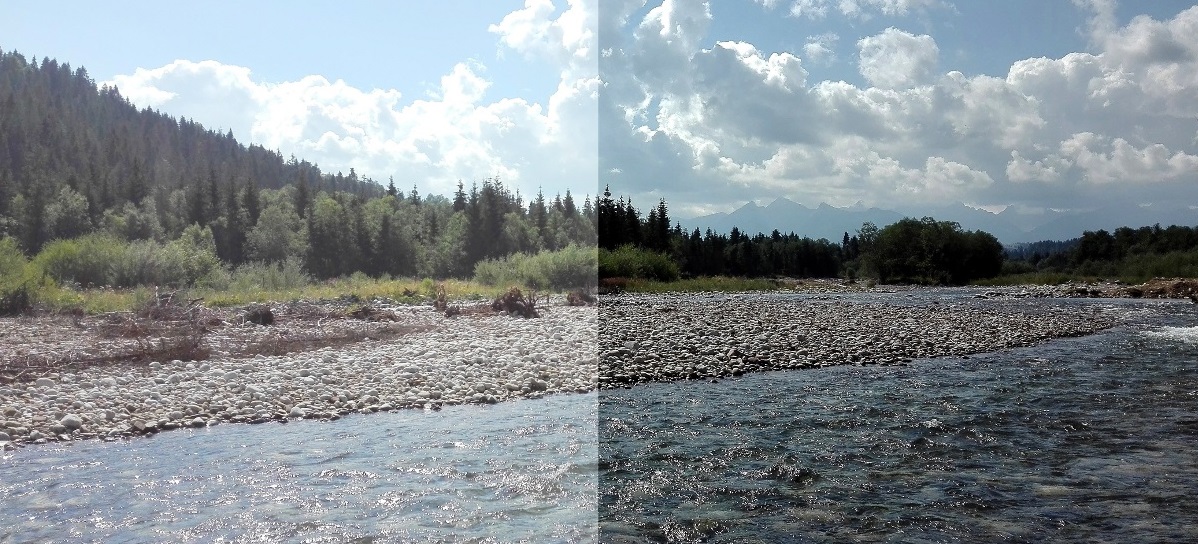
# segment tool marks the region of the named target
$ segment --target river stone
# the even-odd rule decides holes
[[[11,441],[11,438],[9,434],[5,432],[0,432],[0,442],[6,442]]]
[[[73,414],[68,414],[60,420],[60,425],[71,430],[80,429],[83,424],[83,420],[79,415]]]
[[[56,384],[53,379],[45,377],[41,377],[36,380],[35,385],[39,387],[52,387]]]

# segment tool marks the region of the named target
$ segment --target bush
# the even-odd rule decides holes
[[[629,246],[623,246],[613,251],[600,248],[598,255],[598,274],[599,278],[620,277],[648,279],[665,282],[674,281],[681,277],[678,265],[665,255]]]
[[[311,283],[312,279],[304,270],[301,260],[296,257],[290,257],[282,261],[274,263],[255,262],[246,264],[239,267],[232,272],[227,289],[241,292],[264,291],[284,291],[303,288]]]
[[[107,234],[97,233],[70,240],[56,240],[46,245],[34,259],[32,264],[61,284],[76,284],[83,287],[95,287],[115,284],[114,266],[127,250],[128,243]]]
[[[544,251],[534,255],[522,254],[515,254],[502,258],[483,261],[476,265],[474,278],[477,282],[492,286],[511,285],[521,285],[531,289],[541,289],[564,290],[574,288],[589,288],[595,286],[596,278],[597,255],[594,248],[571,245],[557,251]]]
[[[30,266],[13,238],[0,239],[0,315],[16,315],[29,311],[37,300],[42,282],[38,282],[39,275],[34,267]]]

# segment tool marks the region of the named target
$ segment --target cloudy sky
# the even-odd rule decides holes
[[[1198,10],[1191,1],[1019,0],[996,2],[937,0],[728,0],[706,3],[694,0],[612,0],[599,13],[599,72],[605,86],[599,101],[599,181],[645,208],[664,196],[680,217],[734,209],[752,199],[763,205],[782,195],[805,205],[915,207],[960,202],[992,210],[1087,209],[1114,202],[1133,204],[1158,202],[1198,204]]]
[[[361,0],[352,2],[218,1],[197,3],[136,0],[122,3],[45,1],[7,3],[0,24],[0,48],[85,67],[95,81],[117,86],[133,103],[234,133],[237,138],[315,162],[326,172],[355,170],[384,183],[390,175],[403,190],[417,183],[422,193],[450,194],[460,178],[467,184],[494,176],[530,196],[541,186],[549,196],[570,189],[580,199],[597,187],[597,17],[595,5],[575,0],[443,0],[435,2]]]

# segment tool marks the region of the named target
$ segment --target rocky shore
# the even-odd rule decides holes
[[[489,403],[521,398],[534,398],[557,392],[586,392],[597,387],[595,340],[597,332],[596,307],[570,307],[560,300],[539,308],[542,317],[529,319],[504,315],[465,315],[449,318],[429,307],[394,307],[386,324],[321,319],[290,331],[285,320],[271,328],[248,323],[226,324],[213,333],[222,349],[214,349],[211,357],[197,361],[172,360],[99,364],[66,368],[0,382],[0,446],[95,438],[113,439],[185,427],[204,427],[227,422],[254,423],[300,419],[336,419],[343,415],[409,408],[436,409],[446,404]],[[360,327],[352,343],[281,355],[242,356],[233,346],[259,346],[273,337],[302,336],[307,328],[335,328]],[[5,344],[34,352],[56,341],[39,333],[19,334],[31,325],[14,320],[4,324]]]
[[[814,368],[838,365],[902,365],[916,358],[966,355],[1034,344],[1052,338],[1086,335],[1113,326],[1117,317],[1097,307],[1063,306],[1048,300],[1026,301],[1025,289],[997,289],[978,292],[980,299],[964,294],[948,301],[903,294],[909,289],[899,288],[887,294],[889,301],[864,298],[845,300],[836,295],[771,295],[753,294],[625,295],[604,297],[600,304],[600,388],[623,387],[642,382],[726,378],[759,371]]]

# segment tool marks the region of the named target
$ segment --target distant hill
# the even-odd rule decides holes
[[[730,213],[720,213],[679,220],[684,229],[727,233],[734,227],[747,234],[770,233],[775,229],[783,233],[793,232],[801,236],[838,242],[846,232],[852,235],[867,221],[882,228],[905,217],[932,217],[941,221],[956,221],[966,230],[981,230],[992,234],[1005,244],[1012,244],[1050,240],[1065,240],[1079,237],[1084,231],[1111,230],[1124,226],[1138,227],[1158,224],[1192,226],[1198,225],[1198,211],[1183,206],[1111,207],[1085,212],[1047,212],[1038,215],[1020,214],[1011,209],[994,213],[960,204],[920,209],[893,210],[859,205],[840,208],[824,204],[811,208],[784,198],[778,198],[765,207],[750,202]]]

